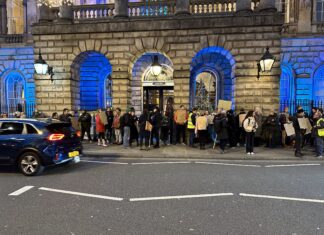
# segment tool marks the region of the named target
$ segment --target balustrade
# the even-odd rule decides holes
[[[175,1],[173,0],[167,0],[165,1],[161,0],[159,1],[155,1],[139,2],[129,3],[129,16],[132,17],[138,17],[157,16],[166,16],[173,15],[175,12]]]
[[[176,0],[159,0],[157,1],[133,2],[128,2],[128,11],[129,17],[135,18],[136,17],[156,17],[171,16],[176,13]],[[236,11],[236,0],[189,0],[189,12],[194,15],[205,15],[223,13],[230,13]],[[104,19],[112,18],[115,14],[115,4],[98,4],[96,5],[80,5],[72,6],[74,20]],[[59,14],[59,8],[53,7],[51,10],[51,18],[57,19]],[[259,4],[260,0],[251,0],[251,9],[254,10]]]
[[[7,44],[22,43],[24,42],[24,35],[22,34],[8,34],[6,35],[0,35],[0,42],[7,43]]]

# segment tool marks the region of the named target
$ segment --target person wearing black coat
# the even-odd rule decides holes
[[[214,118],[218,119],[214,121],[215,125],[217,122],[218,127],[214,129],[217,134],[217,140],[221,141],[220,142],[220,145],[221,153],[225,153],[225,149],[228,139],[228,123],[226,115],[226,111],[222,111],[220,115]]]
[[[131,122],[129,123],[131,124],[130,127],[130,145],[132,145],[132,143],[135,139],[137,146],[139,146],[139,135],[137,127],[138,123],[138,118],[135,113],[135,111],[136,110],[132,109],[130,119]]]
[[[89,142],[91,143],[92,142],[91,133],[90,135],[91,121],[92,117],[91,116],[86,110],[83,110],[82,113],[79,118],[78,121],[80,123],[81,129],[81,141],[83,141],[85,133],[87,134]]]
[[[110,144],[112,141],[112,134],[113,136],[112,126],[114,117],[112,109],[109,106],[106,111],[107,120],[107,124],[105,126],[105,132],[106,138],[109,142]]]
[[[230,147],[233,148],[237,146],[237,138],[236,133],[237,133],[235,121],[235,118],[233,110],[229,110],[227,113],[228,126],[227,131],[228,129],[229,139],[228,137]]]
[[[59,116],[59,120],[62,122],[72,123],[71,122],[71,114],[70,116],[69,111],[68,109],[64,109],[62,114]]]
[[[295,156],[298,157],[302,157],[303,155],[301,151],[302,146],[303,136],[305,134],[305,130],[300,128],[299,121],[298,123],[298,118],[303,118],[304,116],[304,111],[303,109],[299,109],[295,115],[294,114],[293,121],[293,126],[295,130]]]
[[[164,115],[162,117],[161,128],[161,132],[160,139],[163,141],[164,145],[168,145],[169,135],[170,119],[166,116],[166,112],[164,112]]]
[[[145,145],[147,151],[149,149],[150,133],[149,131],[145,130],[146,126],[146,122],[150,122],[149,113],[147,109],[144,109],[141,115],[140,115],[138,123],[139,123],[139,140],[140,150],[144,150],[143,146],[143,142],[145,139]]]
[[[160,136],[160,131],[162,120],[162,116],[158,107],[155,107],[151,116],[151,122],[153,126],[151,139],[151,143],[153,146],[153,140],[155,137],[155,143],[154,148],[159,148]]]

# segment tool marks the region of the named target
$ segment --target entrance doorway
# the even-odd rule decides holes
[[[154,107],[158,107],[161,111],[165,110],[165,107],[167,103],[168,98],[170,97],[174,98],[174,90],[173,86],[159,87],[154,87],[144,86],[143,89],[143,107],[144,109],[148,109],[149,111],[153,111]]]

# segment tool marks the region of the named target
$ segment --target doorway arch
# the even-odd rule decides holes
[[[136,60],[132,69],[132,105],[135,109],[136,113],[139,114],[145,108],[151,109],[155,106],[157,106],[162,110],[164,110],[167,103],[167,99],[174,96],[173,64],[170,59],[163,54],[158,52],[146,52]],[[151,65],[152,65],[154,56],[158,56],[158,60],[162,67],[162,72],[158,76],[154,76],[151,72]]]

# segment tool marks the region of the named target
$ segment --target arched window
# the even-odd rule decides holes
[[[12,72],[7,75],[3,81],[3,91],[1,95],[2,110],[5,110],[11,117],[16,111],[23,112],[25,111],[25,80],[20,73],[16,72]]]
[[[190,70],[191,70],[190,83],[190,107],[197,107],[201,109],[212,110],[217,106],[219,100],[230,100],[234,105],[234,96],[235,76],[234,72],[235,64],[235,60],[229,51],[221,47],[209,47],[201,50],[193,57]]]
[[[320,101],[318,100],[324,101],[324,65],[321,65],[321,66],[317,68],[314,74],[313,81],[313,100],[316,101]]]
[[[214,110],[217,104],[219,95],[217,91],[218,84],[217,84],[219,80],[215,74],[210,72],[201,72],[196,76],[195,83],[195,104],[199,105],[199,109],[208,110]]]

